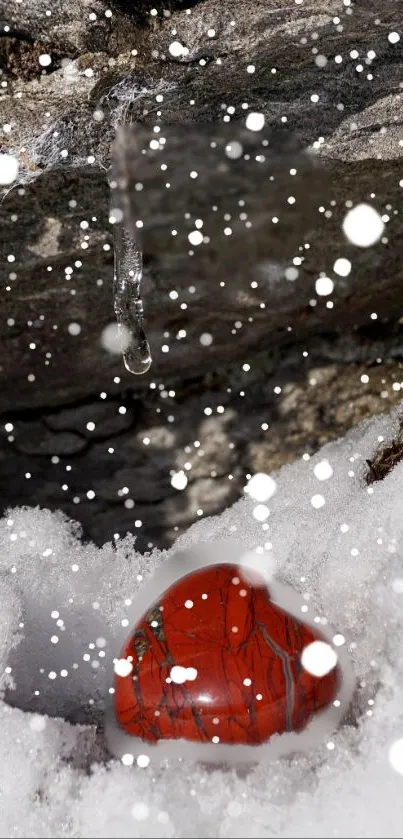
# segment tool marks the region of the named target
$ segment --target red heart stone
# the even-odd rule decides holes
[[[321,635],[272,603],[266,586],[253,586],[242,578],[239,566],[223,564],[207,567],[185,576],[169,588],[140,621],[121,652],[121,659],[127,659],[132,665],[131,673],[115,676],[115,713],[118,725],[128,733],[151,743],[161,740],[183,738],[194,741],[257,745],[264,743],[274,734],[303,729],[314,715],[333,701],[340,685],[340,672],[337,666],[323,677],[314,677],[301,666],[302,650],[315,640],[324,640]]]

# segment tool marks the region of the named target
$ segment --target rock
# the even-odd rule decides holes
[[[0,453],[4,469],[0,483],[8,503],[32,503],[61,508],[83,522],[85,533],[98,542],[129,529],[138,534],[138,545],[167,544],[199,515],[217,511],[240,496],[248,472],[274,469],[344,432],[352,424],[398,401],[403,349],[402,234],[398,220],[401,201],[401,99],[402,41],[391,43],[387,35],[401,27],[402,1],[391,4],[324,2],[217,0],[153,2],[157,15],[149,15],[151,3],[73,0],[70,4],[32,0],[10,4],[0,0],[0,20],[10,27],[0,45],[2,151],[19,157],[18,182],[6,190],[1,206],[3,296],[0,411],[16,428],[6,432]],[[120,356],[103,349],[102,330],[114,320],[112,294],[113,256],[108,177],[116,125],[135,123],[137,146],[149,142],[154,124],[167,139],[165,150],[142,155],[129,150],[131,221],[143,220],[144,271],[143,298],[154,365],[141,379],[126,373]],[[384,235],[372,248],[358,248],[345,239],[341,224],[350,205],[369,201],[384,219]],[[252,160],[230,158],[224,151],[228,143],[242,142]],[[245,130],[246,115],[255,112],[265,116],[262,133]],[[318,295],[315,282],[324,273],[335,283],[331,295]],[[172,474],[183,469],[189,480],[183,492],[171,486]],[[349,259],[353,267],[346,277],[334,272],[335,259]],[[194,247],[187,237],[195,228],[210,238]],[[220,161],[209,143],[216,135],[221,142]],[[42,69],[38,55],[50,54],[51,66]],[[165,154],[166,171],[154,167]]]
[[[102,391],[112,394],[125,387],[143,389],[145,381],[179,381],[237,361],[266,348],[269,357],[281,353],[284,359],[297,344],[310,352],[320,341],[322,357],[332,355],[338,334],[344,337],[338,344],[339,359],[345,358],[343,346],[364,343],[362,334],[357,341],[357,328],[369,330],[373,311],[380,321],[398,321],[403,307],[403,287],[400,256],[401,236],[397,215],[390,209],[386,240],[372,248],[360,249],[346,242],[341,231],[346,201],[359,202],[376,187],[375,205],[382,213],[386,206],[397,207],[400,196],[398,163],[363,165],[320,163],[297,151],[268,159],[266,170],[275,170],[275,180],[266,188],[257,162],[252,175],[245,164],[235,169],[233,187],[241,197],[225,199],[219,220],[210,208],[219,195],[201,145],[192,144],[196,134],[190,129],[177,135],[170,162],[176,173],[167,200],[151,166],[138,168],[138,176],[148,186],[136,199],[137,212],[150,222],[144,233],[144,300],[153,364],[149,374],[139,380],[125,372],[120,355],[109,355],[101,345],[102,330],[113,321],[112,290],[112,238],[108,226],[108,189],[95,173],[49,172],[31,184],[10,193],[3,205],[3,266],[11,254],[16,260],[7,268],[2,347],[3,386],[0,397],[0,410],[73,402]],[[191,221],[180,223],[186,211],[203,220],[212,241],[189,256]],[[179,162],[183,159],[194,170],[199,168],[205,193],[199,197],[187,193]],[[321,272],[334,278],[333,308],[328,308],[328,297],[318,297],[314,285]],[[338,277],[333,271],[334,261],[341,256],[350,260],[353,267],[348,277]],[[247,230],[238,201],[245,199],[251,228]],[[165,217],[154,213],[154,194],[164,207]],[[295,280],[287,281],[285,272],[292,267]],[[232,217],[232,229],[223,217],[227,211]],[[293,162],[300,174],[288,175]],[[387,342],[397,333],[387,327]],[[202,342],[206,333],[212,343],[206,347]],[[395,339],[401,353],[401,331]],[[180,234],[175,240],[170,231],[177,228]],[[188,155],[184,146],[190,141],[192,150]]]
[[[145,603],[145,613],[130,632],[115,664],[114,689],[114,712],[119,728],[127,734],[127,748],[140,748],[131,737],[162,747],[163,741],[184,739],[195,744],[223,743],[257,746],[266,742],[275,734],[303,730],[316,714],[328,708],[337,695],[342,676],[336,653],[326,674],[316,672],[314,667],[301,666],[315,642],[327,642],[322,634],[273,603],[265,585],[266,578],[246,568],[244,574],[239,562],[194,569],[169,586],[154,603]],[[200,749],[195,753],[200,760],[214,756]],[[189,667],[189,658],[197,667]]]
[[[222,106],[230,96],[235,120],[243,116],[242,103],[265,114],[267,124],[280,125],[285,115],[289,129],[299,134],[303,145],[311,145],[323,134],[322,151],[330,150],[333,159],[346,159],[346,150],[330,140],[340,124],[356,123],[361,112],[367,112],[366,139],[391,123],[390,98],[400,94],[401,42],[390,44],[387,33],[400,27],[402,6],[399,0],[380,14],[378,3],[372,0],[342,8],[338,0],[326,0],[319,8],[313,0],[299,4],[287,0],[279,7],[275,0],[256,0],[252,10],[245,0],[205,0],[194,5],[189,15],[181,3],[171,3],[171,16],[139,17],[138,10],[150,9],[147,3],[116,3],[109,18],[110,4],[99,1],[90,5],[97,20],[91,20],[86,0],[76,0],[68,6],[56,0],[50,19],[46,16],[46,0],[31,0],[13,9],[12,25],[32,39],[47,41],[60,51],[67,44],[76,62],[19,88],[18,78],[9,83],[17,102],[5,98],[3,114],[18,107],[18,93],[32,102],[25,115],[31,121],[30,132],[16,120],[10,145],[19,148],[18,135],[32,138],[27,151],[29,164],[37,165],[38,146],[43,145],[43,132],[58,127],[59,136],[42,148],[40,168],[54,162],[55,148],[70,148],[64,166],[74,164],[74,150],[91,146],[97,163],[106,163],[108,146],[103,135],[112,136],[114,122],[123,116],[134,121],[156,111],[155,95],[159,91],[165,98],[157,105],[167,119],[176,122],[214,120],[222,116]],[[101,129],[93,118],[94,105],[102,99],[108,116]],[[188,51],[178,57],[170,53],[174,28],[176,41]],[[389,144],[386,130],[381,156],[389,158]],[[8,2],[0,13],[5,20],[10,13]],[[367,158],[372,158],[371,143],[367,143]],[[393,122],[399,124],[399,113],[393,115]],[[352,43],[357,53],[350,56]],[[74,105],[70,100],[74,89]],[[347,159],[357,159],[347,153]]]
[[[86,447],[86,443],[85,439],[77,434],[67,431],[57,434],[52,433],[43,422],[28,421],[20,421],[18,424],[18,435],[15,441],[15,447],[18,452],[25,455],[32,455],[36,457],[57,455],[68,456],[75,455],[82,451]]]
[[[99,2],[93,22],[77,1],[71,10],[56,3],[48,36],[56,50],[68,41],[75,57],[61,68],[29,81],[14,75],[9,81],[10,93],[0,105],[2,120],[13,128],[4,138],[7,148],[19,151],[23,187],[11,190],[3,204],[4,258],[15,255],[5,307],[6,329],[2,351],[4,378],[0,409],[61,404],[87,397],[89,382],[93,392],[116,392],[114,378],[120,376],[119,387],[142,388],[143,383],[125,373],[119,356],[108,356],[100,343],[101,330],[112,321],[112,231],[108,221],[109,193],[105,175],[114,125],[121,119],[150,121],[158,105],[163,120],[188,124],[171,129],[168,156],[174,176],[168,193],[151,160],[137,162],[134,177],[146,187],[135,195],[135,208],[148,219],[144,235],[144,301],[154,362],[147,380],[197,376],[264,348],[287,353],[291,338],[308,349],[320,336],[328,357],[338,333],[350,343],[356,327],[368,327],[374,309],[379,319],[398,320],[403,304],[400,251],[401,235],[395,210],[400,201],[399,164],[401,46],[388,43],[387,33],[398,26],[398,4],[382,18],[376,4],[344,9],[341,19],[339,2],[293,4],[255,3],[252,18],[241,0],[227,4],[211,0],[194,5],[190,14],[173,6],[171,17],[150,21],[132,15],[134,4],[116,4],[111,18],[104,17],[109,7]],[[260,165],[227,159],[229,187],[244,195],[254,227],[248,232],[239,219],[231,236],[224,235],[225,219],[217,223],[211,207],[217,200],[213,155],[206,157],[207,142],[216,122],[201,133],[200,123],[216,121],[223,103],[235,109],[232,123],[220,125],[221,136],[243,138],[244,103],[265,115],[269,151],[265,167],[275,180],[266,185]],[[388,219],[386,241],[371,249],[359,249],[346,242],[341,230],[347,201],[370,200]],[[214,241],[189,258],[187,236],[172,237],[171,230],[190,208],[205,219],[205,229],[214,230]],[[45,38],[48,19],[28,4],[15,11],[15,24],[25,31],[33,23],[32,37]],[[315,281],[322,271],[334,278],[333,308],[315,294]],[[169,53],[172,26],[189,54],[178,59]],[[349,258],[354,268],[344,279],[332,272],[337,257]],[[199,171],[206,192],[196,195],[194,180],[186,177],[186,169]],[[226,190],[225,213],[242,212]],[[357,72],[358,60],[345,53],[353,43],[365,70]],[[299,271],[296,281],[285,281],[284,271],[291,266]],[[214,340],[207,349],[200,344],[200,337],[207,332]],[[249,130],[248,145],[258,147],[259,137]],[[164,211],[152,218],[154,196]],[[79,323],[80,334],[70,334],[69,325]],[[35,353],[27,353],[28,342],[37,343]],[[44,369],[43,352],[52,353]],[[115,38],[126,38],[124,50]],[[97,31],[104,38],[94,44]]]
[[[136,408],[128,410],[125,405],[114,402],[101,402],[70,408],[66,408],[54,414],[47,414],[45,422],[53,431],[75,431],[88,439],[110,439],[121,434],[134,424]]]
[[[331,364],[307,370],[285,370],[275,376],[266,373],[263,359],[259,371],[254,363],[233,389],[230,377],[195,381],[163,399],[150,389],[140,405],[134,397],[132,407],[126,402],[133,421],[130,427],[117,430],[111,425],[111,438],[97,439],[93,432],[84,431],[86,416],[96,417],[107,408],[110,415],[120,418],[117,401],[96,401],[77,407],[77,421],[74,426],[74,407],[60,413],[60,423],[56,421],[54,411],[43,412],[41,420],[14,418],[13,423],[0,438],[0,496],[8,500],[6,505],[35,504],[52,509],[62,509],[71,517],[82,523],[85,536],[99,544],[130,531],[135,536],[138,549],[145,550],[152,545],[167,546],[194,521],[203,516],[217,513],[241,497],[248,476],[258,471],[271,472],[299,457],[311,455],[325,443],[340,436],[363,419],[388,410],[400,400],[403,383],[403,366],[401,362],[377,364]],[[188,482],[183,490],[174,489],[171,476],[181,470],[186,474]],[[364,481],[366,463],[360,462],[351,468],[359,469]],[[55,420],[60,430],[49,430]]]
[[[10,35],[19,37],[30,43],[39,41],[57,50],[65,50],[67,54],[79,54],[103,49],[112,54],[122,48],[135,31],[135,26],[131,24],[130,18],[121,14],[116,8],[114,14],[110,14],[110,4],[99,0],[73,0],[68,5],[61,0],[52,0],[51,6],[47,0],[26,0],[22,3],[8,0],[0,0],[0,21],[10,27]]]

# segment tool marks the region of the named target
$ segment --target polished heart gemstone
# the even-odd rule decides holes
[[[330,670],[323,675],[313,675],[314,668],[305,669],[301,660],[302,652],[316,641],[323,641],[321,634],[272,603],[268,587],[253,585],[244,579],[238,565],[222,564],[204,568],[183,577],[169,588],[135,627],[115,664],[115,714],[118,725],[129,734],[151,743],[162,740],[184,738],[191,741],[257,745],[264,743],[274,734],[303,729],[313,716],[333,702],[340,684],[340,674],[335,655]]]

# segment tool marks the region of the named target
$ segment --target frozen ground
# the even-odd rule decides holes
[[[4,837],[320,837],[399,837],[403,835],[403,739],[403,682],[403,462],[382,481],[368,488],[365,482],[366,458],[372,458],[381,438],[392,439],[398,424],[397,414],[362,425],[342,441],[327,446],[313,458],[284,468],[277,477],[277,491],[268,503],[271,511],[264,530],[251,514],[256,503],[246,497],[219,517],[200,521],[178,542],[182,547],[238,534],[248,548],[270,542],[279,577],[313,598],[318,610],[344,635],[354,663],[358,688],[350,721],[308,757],[283,760],[238,773],[182,763],[128,767],[106,758],[93,721],[102,715],[104,664],[115,652],[111,638],[125,611],[125,600],[158,563],[169,560],[169,552],[146,558],[136,554],[132,537],[100,549],[81,543],[78,530],[60,515],[37,509],[12,510],[0,524],[0,620],[2,689],[15,707],[0,703],[0,835]]]

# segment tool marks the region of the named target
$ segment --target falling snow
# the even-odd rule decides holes
[[[10,185],[16,180],[19,168],[19,164],[16,157],[7,153],[0,153],[0,186],[6,186]]]
[[[343,231],[350,242],[354,245],[361,247],[369,247],[375,244],[381,237],[383,233],[385,225],[381,217],[375,208],[368,204],[363,203],[356,206],[347,213],[343,222]]]

